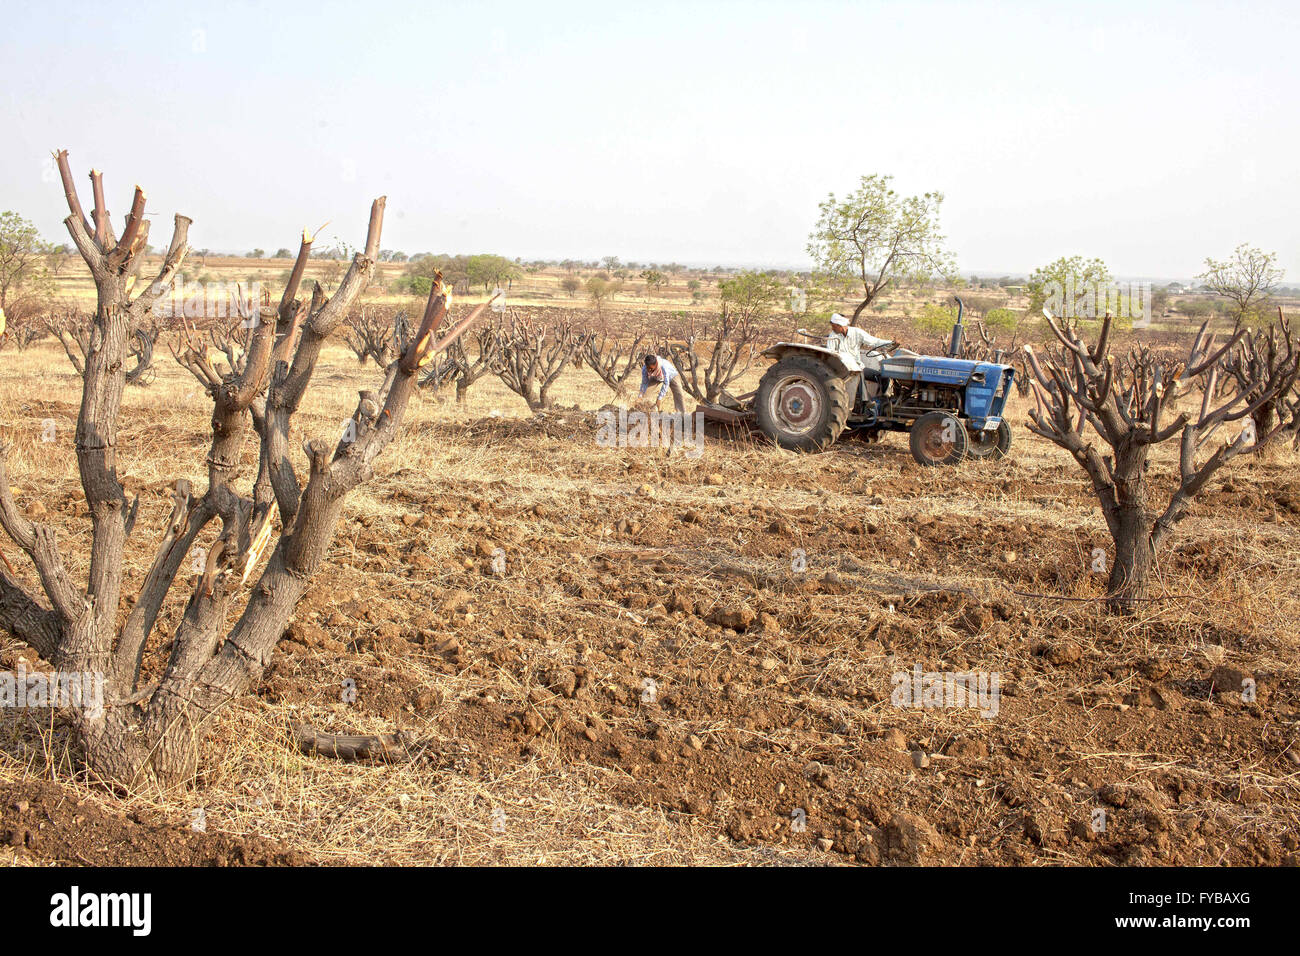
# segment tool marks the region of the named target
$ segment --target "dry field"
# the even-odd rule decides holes
[[[256,695],[223,712],[192,790],[112,796],[78,776],[64,717],[46,709],[0,713],[0,859],[7,863],[712,864],[1275,864],[1300,860],[1299,647],[1300,479],[1290,450],[1236,464],[1215,481],[1161,558],[1153,599],[1135,618],[1108,617],[1096,602],[1105,580],[1090,570],[1092,550],[1110,543],[1078,466],[1024,428],[1024,400],[1012,402],[1015,444],[1009,460],[925,471],[913,463],[902,435],[875,446],[849,441],[820,456],[797,456],[751,440],[710,435],[699,458],[597,446],[595,412],[611,396],[590,371],[572,369],[557,386],[558,409],[538,418],[493,378],[475,385],[467,410],[422,394],[374,480],[351,498],[327,564],[300,606]],[[12,444],[9,469],[21,505],[57,525],[66,554],[85,560],[88,531],[71,442],[81,385],[53,340],[0,355],[0,438]],[[121,424],[127,490],[142,497],[125,592],[142,578],[177,477],[203,483],[210,403],[159,344],[156,382],[128,391]],[[891,674],[921,669],[998,672],[1003,690],[997,711],[895,707]],[[296,720],[339,733],[406,731],[425,744],[414,761],[348,764],[298,753],[287,729]],[[324,358],[298,426],[332,438],[354,407],[356,390],[379,378],[338,344]],[[174,593],[149,648],[145,668],[160,673],[185,595]],[[1249,704],[1210,679],[1223,666],[1253,675],[1259,696]],[[22,643],[0,636],[0,669],[44,667]],[[1161,491],[1168,491],[1169,458],[1157,457]],[[54,441],[41,441],[44,420],[55,421]]]

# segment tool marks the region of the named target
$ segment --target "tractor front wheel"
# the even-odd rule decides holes
[[[1007,421],[1003,419],[994,431],[971,431],[969,435],[968,455],[973,459],[990,459],[997,460],[1006,457],[1009,451],[1012,439],[1010,427]]]
[[[785,356],[767,370],[760,381],[755,402],[757,421],[762,432],[783,448],[804,451],[822,451],[836,440],[844,430],[851,409],[848,383],[825,363],[805,355],[794,354]]]
[[[954,465],[959,463],[965,458],[969,448],[969,437],[965,425],[952,413],[941,411],[931,411],[917,418],[910,429],[910,446],[914,459],[920,464],[926,466]]]

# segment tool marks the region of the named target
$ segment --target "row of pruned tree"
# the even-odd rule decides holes
[[[721,314],[708,323],[693,318],[683,334],[671,337],[644,327],[619,337],[607,329],[593,330],[567,317],[545,322],[515,310],[453,342],[421,375],[421,386],[437,389],[454,385],[457,402],[464,403],[473,384],[486,375],[495,375],[535,411],[553,405],[552,389],[565,371],[587,366],[620,398],[639,385],[639,371],[644,354],[651,351],[670,357],[681,373],[682,386],[696,400],[709,403],[735,401],[728,388],[752,366],[760,351],[761,334],[756,317],[725,306]],[[402,348],[410,331],[404,313],[362,309],[349,318],[344,339],[362,364],[371,360],[381,365]]]
[[[48,337],[53,337],[59,342],[77,374],[83,374],[87,356],[91,351],[95,328],[92,315],[66,307],[43,315],[28,315],[17,321],[6,323],[4,344],[12,344],[20,352]],[[153,351],[162,330],[161,325],[150,317],[145,317],[133,330],[127,346],[127,354],[132,363],[126,372],[126,385],[145,386],[151,384],[156,373],[153,363]]]

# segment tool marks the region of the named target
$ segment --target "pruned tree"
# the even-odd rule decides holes
[[[63,348],[68,359],[79,375],[84,373],[85,361],[91,346],[91,339],[94,327],[89,316],[73,309],[66,309],[49,315],[44,322],[45,331],[57,338]]]
[[[365,364],[367,358],[371,359],[381,368],[386,367],[403,346],[403,338],[407,333],[405,312],[399,312],[391,317],[382,315],[376,309],[364,308],[359,312],[349,317],[345,329],[345,340],[361,364]]]
[[[549,408],[553,402],[549,391],[582,347],[585,336],[566,321],[548,325],[536,325],[512,312],[509,324],[501,330],[499,350],[493,360],[493,370],[507,387],[522,397],[533,411]]]
[[[0,347],[12,345],[20,352],[24,352],[30,345],[38,341],[49,333],[45,323],[40,316],[40,310],[35,307],[28,308],[21,303],[8,311],[0,311]]]
[[[255,319],[250,306],[241,296],[235,309],[237,318],[231,321],[210,326],[206,332],[211,346],[223,354],[230,372],[242,373],[246,365],[247,356],[256,322],[260,321],[260,310]]]
[[[261,323],[261,313],[272,314],[267,297],[260,305],[251,302],[243,295],[242,290],[237,290],[230,309],[233,319],[209,325],[205,335],[192,326],[180,331],[175,342],[169,345],[173,358],[183,367],[190,371],[204,388],[209,391],[227,378],[243,375],[255,328]],[[220,366],[221,359],[216,353],[225,358],[225,369]]]
[[[139,499],[129,503],[118,477],[118,430],[129,336],[159,296],[166,292],[186,255],[190,219],[176,215],[171,240],[157,277],[141,289],[129,289],[126,278],[148,235],[144,192],[137,188],[121,239],[115,237],[106,211],[100,174],[92,171],[95,202],[92,220],[82,213],[64,150],[56,154],[70,214],[64,222],[95,281],[98,299],[76,433],[77,463],[91,518],[89,569],[84,580],[73,578],[53,527],[25,518],[12,497],[5,453],[0,449],[0,526],[34,564],[38,587],[0,566],[0,627],[27,643],[58,670],[103,674],[105,707],[76,709],[72,717],[85,763],[94,776],[130,787],[152,778],[168,786],[192,780],[211,716],[259,680],[296,605],[324,560],[348,494],[372,476],[376,459],[399,432],[419,367],[479,317],[471,312],[437,342],[431,337],[446,308],[442,288],[432,289],[415,342],[386,369],[378,389],[363,391],[342,438],[304,442],[305,477],[289,445],[290,426],[304,398],[323,346],[367,281],[379,249],[384,199],[372,204],[367,240],[332,298],[317,284],[308,303],[297,296],[312,241],[306,232],[277,313],[254,328],[242,371],[222,375],[202,370],[213,407],[206,490],[200,495],[181,479],[148,572],[134,601],[123,607],[124,552],[136,524]],[[190,591],[158,682],[142,682],[142,660],[166,598],[191,561],[197,571],[182,588]],[[250,489],[242,483],[241,453],[252,424],[258,436],[259,464]],[[201,535],[215,523],[215,539],[196,551]],[[279,511],[280,534],[273,535],[273,510]]]
[[[1251,413],[1255,431],[1263,443],[1273,434],[1280,410],[1296,382],[1296,345],[1287,319],[1279,306],[1277,322],[1264,329],[1245,329],[1236,348],[1225,357],[1223,367],[1225,383],[1231,380],[1236,392],[1250,399],[1260,398]],[[1266,395],[1258,394],[1262,383],[1278,383],[1279,389]]]
[[[251,303],[238,286],[229,307],[230,319],[210,323],[202,332],[192,323],[178,331],[169,347],[176,362],[193,373],[206,388],[214,376],[218,380],[227,375],[242,374],[246,365],[248,351],[261,314],[271,314],[269,294],[264,292],[261,304]],[[211,367],[211,375],[200,374],[204,366]],[[223,356],[226,366],[223,370],[219,364]]]
[[[594,332],[584,337],[581,355],[584,361],[618,397],[627,394],[629,378],[641,367],[641,345],[648,338],[644,332],[637,332],[630,342],[625,339],[612,338],[605,332],[601,332],[598,339]]]
[[[1111,315],[1105,316],[1096,343],[1090,348],[1070,324],[1060,324],[1045,311],[1059,346],[1047,348],[1042,362],[1028,345],[1025,349],[1033,378],[1036,407],[1031,410],[1029,429],[1069,451],[1090,478],[1116,549],[1109,573],[1106,602],[1113,611],[1130,612],[1146,598],[1155,554],[1213,475],[1233,458],[1258,451],[1271,435],[1255,434],[1251,421],[1235,436],[1225,439],[1202,460],[1197,458],[1225,428],[1250,416],[1294,381],[1298,357],[1292,356],[1287,366],[1268,369],[1216,405],[1216,386],[1226,360],[1246,334],[1239,328],[1220,348],[1202,324],[1184,363],[1161,357],[1143,346],[1132,350],[1121,360],[1110,355]],[[1180,437],[1179,482],[1162,510],[1152,511],[1148,470],[1151,448]],[[1189,410],[1177,411],[1176,405],[1196,384],[1200,385],[1201,401]],[[1111,450],[1106,455],[1089,437],[1089,429]]]
[[[481,325],[473,332],[474,351],[473,358],[465,344],[466,335],[458,338],[449,345],[436,369],[432,369],[426,377],[437,375],[437,385],[454,382],[456,402],[462,405],[466,404],[469,390],[480,377],[493,371],[501,353],[502,337],[500,329],[491,325]]]
[[[700,330],[693,317],[684,342],[669,343],[664,346],[681,374],[682,386],[698,401],[715,405],[724,399],[734,404],[736,399],[727,392],[728,386],[750,369],[758,352],[760,333],[755,316],[730,309],[724,304],[718,320],[705,330]]]

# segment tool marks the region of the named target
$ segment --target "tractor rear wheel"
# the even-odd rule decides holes
[[[766,371],[759,383],[755,404],[758,425],[764,434],[784,448],[803,451],[823,451],[841,435],[846,425],[851,407],[848,383],[823,362],[805,355],[791,354],[784,357]]]
[[[910,429],[910,446],[914,459],[920,464],[927,466],[952,465],[960,463],[966,456],[969,446],[969,438],[965,425],[950,412],[932,411],[917,418]]]
[[[1011,432],[1008,422],[1003,418],[996,430],[990,431],[971,431],[969,435],[968,455],[973,459],[990,459],[997,460],[1006,457],[1009,451],[1012,439]]]

